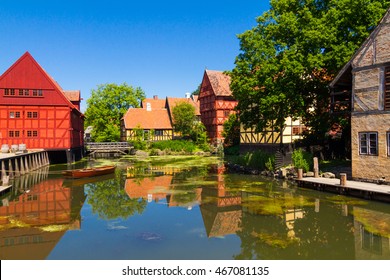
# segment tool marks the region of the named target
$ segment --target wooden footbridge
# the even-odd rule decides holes
[[[126,154],[131,150],[132,146],[127,142],[89,142],[85,144],[86,150],[91,154],[89,155],[93,155],[97,153],[105,153],[112,154],[110,153]]]

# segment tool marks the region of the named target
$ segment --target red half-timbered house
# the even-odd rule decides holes
[[[230,114],[234,113],[237,102],[233,97],[230,88],[230,77],[222,72],[221,71],[205,70],[200,89],[199,98],[201,121],[205,126],[211,142],[220,142],[224,139],[222,135],[223,129],[223,124],[228,118]]]
[[[70,162],[78,159],[82,157],[83,151],[84,116],[79,109],[81,97],[79,91],[64,91],[59,85],[35,60],[27,51],[23,56],[18,59],[11,67],[0,76],[0,144],[16,145],[21,144],[25,144],[28,149],[44,149],[50,152],[51,158],[57,162],[66,161]]]

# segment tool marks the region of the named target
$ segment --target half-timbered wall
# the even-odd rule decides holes
[[[270,126],[261,133],[257,133],[252,129],[245,129],[241,125],[241,130],[240,143],[245,145],[246,144],[289,144],[293,142],[302,138],[302,134],[307,128],[302,124],[300,120],[292,120],[291,118],[287,118],[286,120],[284,129],[282,134],[278,131],[272,126]]]
[[[172,140],[173,138],[173,132],[172,130],[160,129],[156,129],[154,130],[143,130],[143,134],[142,139],[143,140],[149,139],[151,141],[155,141]],[[128,141],[137,140],[137,138],[135,130],[129,129],[127,129],[125,133],[125,138],[122,138],[122,141]]]
[[[63,149],[71,147],[70,122],[70,115],[71,113],[68,107],[48,106],[44,107],[34,106],[2,106],[0,114],[0,121],[3,125],[0,129],[0,143],[9,145],[25,143],[28,148],[40,148]],[[76,140],[77,147],[81,144],[79,140]],[[77,133],[77,130],[72,130],[72,133]],[[74,137],[74,139],[78,139],[80,137]]]
[[[81,149],[83,145],[84,118],[81,112],[68,100],[60,86],[48,75],[32,57],[27,51],[23,56],[12,65],[0,78],[0,144],[15,145],[25,143],[28,149],[32,149],[37,148],[51,150],[58,150]]]
[[[213,87],[208,76],[208,75],[212,75],[206,71],[203,78],[201,86],[199,98],[201,118],[202,123],[205,125],[208,136],[211,141],[219,141],[223,140],[222,131],[223,133],[223,123],[228,119],[230,114],[235,113],[234,109],[236,108],[237,102],[232,96],[220,95]]]
[[[376,29],[372,32],[370,36],[356,53],[344,69],[351,71],[353,76],[352,85],[352,92],[353,98],[351,118],[352,170],[352,177],[356,179],[372,181],[385,180],[390,182],[390,93],[390,47],[390,12],[388,11]]]

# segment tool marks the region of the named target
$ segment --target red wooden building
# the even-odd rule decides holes
[[[233,97],[230,88],[230,77],[222,72],[218,71],[206,70],[204,74],[200,89],[199,97],[201,120],[205,126],[211,142],[221,142],[223,139],[222,133],[223,129],[223,123],[228,119],[229,115],[235,112],[234,110],[238,102]]]
[[[34,59],[27,51],[23,56],[18,59],[11,67],[0,76],[0,144],[16,145],[25,144],[28,149],[44,149],[49,151],[51,161],[62,162],[78,160],[83,154],[84,115],[80,111],[80,91],[64,91],[59,85]]]

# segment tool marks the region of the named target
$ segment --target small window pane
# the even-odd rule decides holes
[[[359,134],[360,142],[360,154],[367,154],[368,150],[367,143],[367,134],[365,133],[361,133]]]
[[[370,154],[372,155],[376,155],[377,153],[377,134],[375,133],[371,133],[370,135],[369,133],[370,141],[369,145],[370,147]]]

